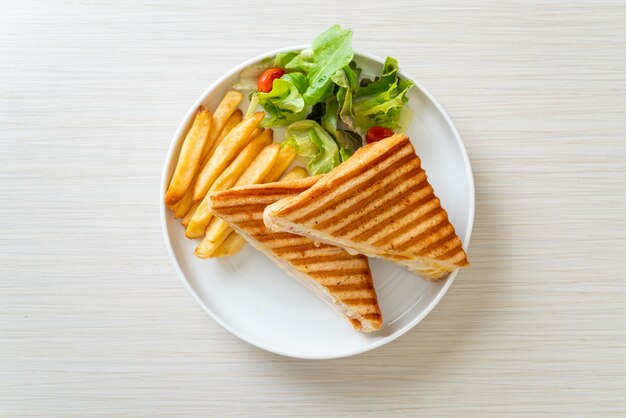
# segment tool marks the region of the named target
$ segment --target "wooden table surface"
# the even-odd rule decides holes
[[[509,2],[321,1],[313,2],[178,2],[18,1],[0,3],[0,416],[80,416],[103,415],[154,416],[471,416],[484,417],[543,416],[625,416],[626,407],[626,5],[623,1]],[[301,361],[269,354],[240,341],[211,320],[185,291],[168,258],[159,223],[159,178],[170,139],[187,109],[209,84],[239,62],[270,49],[308,42],[334,22],[354,29],[354,46],[378,55],[392,54],[443,103],[463,136],[473,165],[477,192],[476,222],[469,254],[474,267],[461,273],[442,303],[415,329],[383,348],[351,358],[332,361]]]

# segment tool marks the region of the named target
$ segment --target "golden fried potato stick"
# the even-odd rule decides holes
[[[227,223],[220,218],[214,217],[209,224],[206,231],[206,235],[203,241],[208,241],[209,243],[214,244],[218,246],[224,242],[226,238],[233,230]]]
[[[210,221],[213,215],[208,208],[208,202],[204,198],[201,202],[196,202],[198,205],[195,212],[186,226],[185,236],[190,239],[201,238],[205,233],[206,228]]]
[[[243,93],[233,90],[229,90],[224,96],[213,113],[213,120],[215,129],[210,136],[211,143],[215,142],[228,119],[232,116],[243,99]]]
[[[210,258],[212,255],[222,243],[225,239],[218,243],[208,241],[205,237],[198,245],[194,251],[194,255],[200,258]]]
[[[194,188],[193,200],[198,201],[204,198],[209,189],[215,180],[221,173],[235,158],[248,143],[252,141],[251,134],[257,127],[265,115],[264,112],[258,112],[244,120],[230,131],[223,140],[217,147],[214,153],[201,170]]]
[[[175,213],[175,218],[184,218],[182,224],[186,227],[199,204],[193,202],[193,189],[197,179],[197,173],[181,200],[171,208]],[[201,160],[201,167],[204,165],[218,144],[230,131],[235,126],[242,121],[242,114],[241,110],[237,109],[226,122],[216,142],[214,143],[210,153],[205,154],[209,147],[205,146]],[[253,136],[257,132],[258,128],[253,132]]]
[[[250,165],[242,174],[234,185],[234,187],[238,186],[262,183],[267,174],[271,171],[273,165],[277,159],[280,149],[280,144],[272,144],[265,147],[254,160]]]
[[[228,257],[233,255],[239,252],[243,248],[247,241],[238,233],[233,231],[233,232],[229,234],[222,244],[217,247],[211,255],[212,258],[221,257]]]
[[[220,175],[215,181],[211,187],[210,191],[219,190],[224,190],[232,187],[253,162],[263,149],[272,143],[272,130],[266,130],[244,148],[235,159]],[[190,239],[202,237],[205,233],[206,228],[212,218],[212,214],[208,208],[208,200],[206,197],[200,203],[187,227],[185,235]]]
[[[188,225],[193,216],[197,209],[200,204],[199,202],[194,202],[181,222],[182,226],[186,228]]]
[[[280,144],[273,144],[264,148],[261,152],[236,182],[234,186],[254,184],[262,183],[277,159],[280,149]],[[206,231],[206,239],[211,242],[221,244],[232,230],[224,220],[214,217],[209,224]]]
[[[250,139],[255,139],[264,132],[265,132],[265,129],[263,128],[256,128],[250,135]],[[273,136],[273,132],[269,132],[272,134]]]
[[[255,139],[265,131],[265,129],[261,128],[256,128],[250,135],[249,139],[251,140]],[[198,176],[194,177],[194,178],[190,187],[192,196],[193,196],[193,188],[194,188],[197,181]],[[201,167],[202,167],[206,164],[208,160],[213,154],[214,150],[208,155],[208,157],[202,160],[202,162]],[[226,125],[224,129],[228,128],[228,132],[223,132],[225,138],[229,131],[230,133],[231,128],[227,126]],[[221,142],[220,138],[217,139]],[[241,113],[239,110],[237,111]]]
[[[309,176],[308,172],[305,168],[301,167],[294,167],[291,171],[281,178],[281,182],[283,180],[294,180],[307,177]]]
[[[212,155],[217,147],[222,141],[227,134],[237,125],[241,122],[243,118],[243,114],[241,110],[237,109],[228,119],[225,123],[218,136],[216,140],[212,143],[211,147],[205,147],[203,151],[203,156],[201,161],[206,162],[208,158]]]
[[[174,213],[174,218],[182,218],[186,215],[193,204],[194,203],[192,197],[192,191],[189,187],[183,196],[184,197],[171,207],[171,209]]]
[[[233,186],[261,152],[263,149],[272,144],[273,140],[273,133],[271,129],[268,129],[263,132],[244,148],[244,149],[237,157],[222,173],[215,181],[209,191],[224,190]]]
[[[205,234],[206,228],[210,221],[213,215],[208,208],[208,203],[206,199],[201,200],[203,201],[196,202],[198,205],[195,212],[186,226],[185,236],[190,239],[200,238]]]
[[[231,130],[243,120],[243,114],[240,109],[236,109],[234,113],[227,120],[219,133],[215,143],[213,144],[215,148]]]
[[[174,172],[165,196],[165,203],[170,207],[179,201],[183,196],[190,185],[199,166],[202,151],[206,143],[212,127],[212,118],[210,112],[205,108],[201,106],[198,110],[193,123],[184,140]]]
[[[236,107],[241,103],[243,96],[240,92],[232,90],[226,93],[215,110],[213,116],[213,128],[210,133],[205,146],[202,151],[201,161],[203,166],[213,153],[217,147],[217,141],[230,118],[238,112],[240,117],[243,113]],[[238,121],[241,122],[241,116]]]
[[[296,155],[295,151],[292,147],[288,146],[281,146],[278,157],[274,165],[266,177],[263,182],[266,183],[273,182],[279,179],[280,177],[290,165],[294,160]]]

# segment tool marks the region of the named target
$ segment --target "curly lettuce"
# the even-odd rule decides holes
[[[298,55],[291,57],[281,54],[280,61],[286,70],[301,71],[307,75],[309,85],[303,96],[306,104],[311,106],[321,102],[331,95],[334,87],[331,78],[336,72],[349,65],[355,55],[352,46],[352,31],[343,29],[338,25],[334,25],[314,40],[311,48],[301,51]]]
[[[339,147],[339,151],[342,162],[348,159],[356,150],[362,146],[362,139],[356,132],[346,129],[340,129],[345,126],[340,122],[338,122],[337,115],[341,112],[338,112],[339,106],[336,97],[331,97],[326,101],[324,114],[321,117],[321,123],[323,128],[333,136]]]
[[[285,140],[281,145],[292,147],[300,159],[307,163],[307,168],[310,174],[314,175],[326,173],[330,171],[341,163],[339,148],[334,140],[317,122],[310,120],[302,120],[292,124],[286,128],[285,135]]]
[[[349,65],[342,69],[337,71],[332,77],[331,80],[338,86],[336,96],[338,107],[338,112],[337,116],[340,122],[344,124],[348,129],[354,131],[356,127],[355,124],[355,118],[353,110],[353,97],[358,87],[358,80],[361,69],[357,67],[355,62],[353,60]]]
[[[301,159],[305,160],[312,174],[325,173],[350,157],[362,144],[361,135],[374,126],[381,126],[391,129],[401,129],[407,126],[413,115],[406,105],[408,101],[407,93],[414,84],[409,80],[400,79],[397,59],[387,57],[381,72],[374,79],[361,79],[361,69],[356,66],[352,44],[352,31],[336,24],[317,37],[310,48],[280,53],[242,71],[236,88],[251,90],[249,114],[260,104],[267,114],[261,125],[265,127],[287,126],[284,145],[293,147]],[[265,93],[256,91],[257,78],[263,70],[271,67],[281,68],[286,72],[281,78],[274,80],[271,92]]]
[[[373,126],[382,126],[391,129],[395,129],[399,127],[401,115],[408,115],[403,110],[408,101],[407,92],[413,85],[412,81],[398,77],[398,65],[395,59],[388,57],[383,68],[382,74],[373,81],[368,80],[364,80],[361,84],[356,93],[356,99],[353,104],[353,109],[357,125],[363,132]]]
[[[388,90],[398,78],[398,63],[396,59],[391,57],[387,57],[384,64],[381,75],[376,77],[374,80],[366,79],[362,80],[357,90],[356,95],[357,98],[378,94]]]
[[[297,56],[300,54],[300,51],[290,51],[286,52],[278,53],[275,57],[273,62],[273,66],[275,67],[282,68],[286,68],[286,65],[291,61]]]
[[[271,127],[284,126],[304,118],[306,113],[306,106],[302,94],[307,89],[308,83],[306,77],[301,73],[289,73],[274,81],[272,90],[267,93],[259,92],[257,95],[258,103],[262,105],[267,114],[261,125],[264,127]]]
[[[307,48],[289,59],[282,68],[289,71],[298,71],[308,75],[310,70],[313,65],[313,51],[311,48]],[[286,61],[289,57],[286,56],[284,59]]]

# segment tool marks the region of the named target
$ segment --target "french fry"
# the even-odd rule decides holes
[[[215,181],[209,191],[220,190],[224,190],[232,187],[242,174],[252,163],[259,153],[266,147],[272,143],[272,130],[268,129],[262,133],[246,146],[240,154],[236,158],[222,173]]]
[[[228,235],[230,233],[234,230],[224,221],[221,218],[213,217],[206,230],[205,240],[214,243],[219,243],[223,242]]]
[[[211,191],[218,190],[224,190],[233,186],[240,177],[253,162],[260,152],[272,142],[272,134],[271,130],[266,130],[258,137],[248,144],[228,167],[223,171],[210,188]],[[200,203],[195,213],[187,226],[185,235],[189,238],[198,238],[204,235],[207,226],[211,220],[212,214],[208,207],[208,199],[205,197]]]
[[[211,142],[215,142],[227,121],[236,110],[243,99],[243,94],[234,90],[229,90],[224,96],[215,110],[213,115],[214,129],[210,136]]]
[[[194,251],[194,255],[200,258],[210,258],[212,255],[223,242],[226,238],[225,236],[224,239],[218,243],[209,241],[205,238],[200,242]]]
[[[198,202],[194,202],[181,222],[182,225],[186,228],[188,225],[196,210],[200,203]]]
[[[174,218],[182,218],[186,215],[193,204],[192,193],[192,189],[188,188],[184,195],[182,199],[172,206],[171,208],[174,213]]]
[[[257,128],[250,134],[250,138],[253,139],[255,139],[266,130],[262,128]],[[273,132],[271,132],[272,134],[273,136]]]
[[[264,148],[261,152],[244,172],[234,185],[236,186],[261,183],[265,178],[274,164],[278,156],[280,149],[280,144],[273,144]],[[223,242],[232,230],[225,221],[219,218],[215,217],[210,222],[206,230],[206,235],[205,239],[214,243],[219,243]]]
[[[218,136],[216,140],[212,143],[211,147],[205,147],[203,151],[202,161],[206,162],[206,161],[214,152],[217,147],[222,141],[227,134],[237,125],[242,121],[243,115],[241,110],[237,109],[228,119],[225,123]]]
[[[175,212],[175,217],[185,217],[181,223],[184,227],[187,227],[199,204],[198,202],[193,203],[193,189],[197,179],[197,175],[196,175],[185,194],[185,195],[177,205],[178,205],[176,209],[172,208]],[[231,131],[233,127],[240,123],[242,119],[242,110],[237,109],[226,122],[219,135],[218,139],[214,143],[209,153],[205,152],[209,149],[206,145],[203,151],[203,156],[201,159],[202,163],[201,166],[203,166],[211,155],[221,140]],[[184,212],[186,203],[182,204],[183,201],[187,202],[188,199],[191,199],[191,204],[186,209],[185,214]],[[253,136],[256,133],[259,128],[258,128],[253,132]]]
[[[213,116],[213,128],[210,133],[205,146],[202,151],[201,161],[205,162],[210,156],[217,146],[215,144],[228,119],[238,110],[237,106],[242,102],[243,96],[240,92],[232,90],[226,93],[215,110]]]
[[[215,146],[219,145],[219,143],[231,130],[243,120],[243,114],[241,110],[237,109],[228,119],[219,133],[216,142]]]
[[[283,180],[294,180],[307,177],[309,176],[307,170],[302,167],[296,167],[292,170],[280,179]]]
[[[233,255],[240,251],[244,246],[246,244],[246,240],[238,233],[233,231],[233,232],[229,234],[222,244],[214,250],[214,251],[211,255],[212,258],[223,257],[228,257]]]
[[[193,186],[197,180],[197,175],[196,175],[187,191],[182,199],[171,209],[175,211],[175,217],[177,218],[184,217],[181,223],[186,228],[199,205],[199,201],[194,203],[192,198],[193,194]],[[241,122],[242,118],[242,110],[237,109],[227,120],[219,135],[217,140],[213,144],[210,153],[206,153],[209,147],[205,146],[201,160],[203,166],[219,143],[230,131],[235,126]],[[192,202],[187,206],[188,199]],[[257,132],[258,128],[253,133]],[[203,236],[201,234],[197,236]]]
[[[212,218],[212,214],[208,207],[208,202],[206,198],[201,201],[196,203],[198,204],[197,208],[195,212],[186,226],[185,236],[190,239],[201,238],[205,233],[206,228]]]
[[[294,160],[296,155],[295,150],[290,146],[281,146],[277,159],[272,168],[264,180],[265,183],[273,182],[279,179],[280,177]]]
[[[229,132],[223,140],[217,147],[214,153],[209,159],[202,169],[194,186],[194,191],[193,200],[198,201],[204,197],[215,180],[224,169],[234,160],[236,156],[252,139],[250,135],[258,126],[264,116],[264,112],[258,112],[244,120]]]
[[[235,186],[254,184],[262,183],[267,174],[269,173],[277,158],[280,150],[280,144],[272,144],[265,147],[254,160],[250,165],[242,174],[235,184]]]
[[[212,124],[212,118],[210,113],[205,107],[200,107],[197,112],[193,123],[184,140],[174,173],[165,196],[165,203],[170,207],[179,201],[184,195],[192,181],[200,162],[201,154],[211,130]]]

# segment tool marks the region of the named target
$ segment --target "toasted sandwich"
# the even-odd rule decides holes
[[[265,224],[272,230],[289,232],[308,237],[316,241],[344,247],[348,252],[392,260],[429,280],[439,280],[455,269],[467,267],[469,263],[461,242],[433,190],[409,139],[403,135],[396,135],[360,148],[356,153],[301,194],[283,199],[268,206],[264,213]]]
[[[356,330],[370,332],[381,328],[382,318],[375,291],[367,258],[362,255],[351,255],[343,249],[332,245],[324,244],[317,245],[312,239],[285,232],[275,232],[268,229],[263,223],[263,212],[268,205],[282,199],[295,196],[306,190],[318,181],[320,177],[308,177],[301,179],[238,187],[209,194],[209,202],[211,210],[245,238],[254,247],[263,253],[349,321]]]

